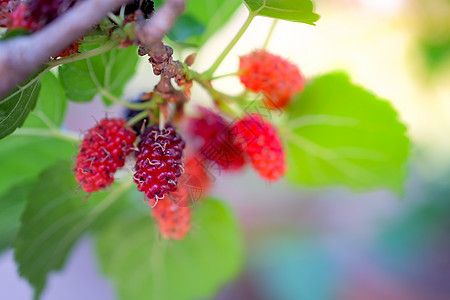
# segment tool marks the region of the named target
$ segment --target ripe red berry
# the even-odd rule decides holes
[[[219,115],[205,108],[199,108],[200,114],[198,118],[190,118],[188,125],[188,130],[194,139],[193,142],[197,144],[198,151],[204,159],[206,159],[216,164],[220,169],[227,170],[237,170],[242,168],[245,163],[242,153],[235,143],[231,134],[229,124]]]
[[[279,56],[270,53],[264,50],[257,50],[249,54],[240,58],[240,64],[239,69],[241,82],[245,85],[247,89],[257,92],[261,91],[265,93],[267,106],[274,108],[281,108],[286,106],[295,94],[303,90],[304,84],[304,79],[297,66]]]
[[[193,156],[186,160],[184,166],[185,172],[180,177],[178,181],[178,187],[176,191],[172,192],[168,195],[172,202],[182,207],[191,206],[202,200],[209,191],[212,184],[212,177],[208,169],[208,165],[204,161],[200,159],[202,157]]]
[[[69,56],[75,54],[77,54],[79,50],[79,47],[80,43],[75,42],[73,43],[64,49],[58,54],[55,56],[53,57],[55,58],[60,57],[64,57]]]
[[[154,200],[148,202],[152,207],[152,215],[157,221],[160,232],[164,238],[182,240],[188,232],[190,228],[191,212],[190,207],[202,199],[210,189],[211,185],[211,180],[207,173],[206,166],[195,156],[188,159],[184,167],[186,171],[180,176],[177,190],[168,194],[162,199],[158,201]]]
[[[152,215],[156,220],[158,224],[159,230],[164,238],[171,239],[182,240],[186,235],[189,231],[190,227],[191,215],[191,211],[190,207],[186,206],[180,206],[172,202],[170,198],[167,196],[159,201],[152,209]]]
[[[138,186],[138,190],[145,193],[149,199],[162,199],[168,193],[176,190],[178,179],[183,172],[182,157],[185,144],[181,137],[175,130],[174,126],[168,125],[160,131],[159,126],[155,125],[148,128],[141,136],[141,141],[138,146],[139,150],[135,154],[137,160],[135,167],[134,181]]]
[[[11,20],[10,14],[18,7],[20,3],[19,0],[0,0],[0,27],[9,27]]]
[[[33,32],[39,29],[39,25],[37,20],[30,15],[30,13],[28,5],[24,4],[20,4],[16,9],[9,14],[7,27],[11,29],[25,29],[30,31]]]
[[[276,181],[286,173],[286,160],[281,141],[276,130],[271,123],[263,119],[260,115],[255,114],[251,114],[246,116],[241,120],[235,123],[233,127],[233,132],[240,147],[249,157],[254,168],[259,172],[260,176],[270,181]]]
[[[39,22],[40,26],[42,27],[49,23],[61,15],[76,3],[77,0],[34,0],[29,2],[30,12],[32,17]]]
[[[125,127],[125,121],[121,119],[103,119],[94,127],[89,130],[83,139],[78,156],[77,155],[75,169],[77,182],[81,184],[83,190],[89,193],[103,189],[110,185],[114,180],[114,175],[117,169],[124,166],[126,156],[131,153],[136,136],[134,132],[129,128]]]

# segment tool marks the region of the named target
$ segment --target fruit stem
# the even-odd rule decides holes
[[[119,41],[117,40],[112,40],[102,46],[92,50],[78,54],[69,57],[52,60],[47,63],[48,66],[52,67],[52,68],[63,64],[77,61],[85,59],[96,56],[102,54],[111,50],[118,45]]]
[[[276,27],[278,23],[278,19],[274,19],[271,26],[267,36],[263,45],[263,49],[266,50],[275,30]]]
[[[121,18],[110,12],[107,16],[117,25],[122,28],[123,20],[121,20]]]
[[[228,77],[233,76],[237,76],[243,73],[241,72],[235,72],[231,73],[215,76],[209,79],[211,80],[215,80]]]
[[[165,117],[163,112],[160,108],[159,115],[159,130],[162,131],[165,127]]]
[[[77,138],[69,136],[65,134],[64,134],[58,130],[50,129],[27,128],[26,128],[20,128],[13,134],[17,136],[23,135],[24,136],[34,136],[49,137],[58,138],[58,139],[70,142],[75,142],[79,141]]]
[[[109,40],[109,37],[107,36],[101,36],[101,37],[93,39],[87,40],[83,39],[77,40],[78,43],[83,44],[99,44],[105,42]]]
[[[149,115],[148,110],[144,110],[138,114],[127,121],[126,126],[132,126],[148,116]]]
[[[232,49],[242,36],[245,32],[249,26],[256,15],[250,11],[249,15],[244,23],[241,28],[232,40],[219,56],[213,64],[208,70],[203,73],[203,76],[208,79],[212,78],[212,77],[214,73],[222,62]]]
[[[133,103],[125,101],[118,97],[114,95],[108,90],[103,88],[99,88],[99,91],[101,95],[109,99],[110,100],[130,109],[135,110],[143,110],[151,108],[154,104],[152,102],[154,101],[150,101],[147,103]]]

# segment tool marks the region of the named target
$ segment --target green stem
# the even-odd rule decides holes
[[[208,81],[199,80],[195,78],[193,79],[200,84],[205,90],[207,90],[213,99],[220,108],[234,116],[240,116],[244,113],[242,111],[231,98],[227,95],[218,91],[211,86]]]
[[[269,43],[273,35],[275,29],[278,23],[278,19],[274,19],[271,26],[265,41],[263,45],[263,49],[267,49]]]
[[[109,40],[109,37],[107,36],[101,36],[101,37],[93,39],[88,40],[82,39],[84,40],[79,40],[76,42],[83,44],[98,44],[103,43]]]
[[[128,121],[126,124],[126,126],[132,126],[148,116],[149,115],[148,110],[144,110],[129,120]]]
[[[64,134],[59,131],[59,130],[31,128],[19,128],[14,134],[14,135],[19,136],[21,135],[26,136],[33,136],[50,137],[57,138],[65,141],[72,142],[70,143],[79,141],[78,139]]]
[[[99,91],[101,95],[109,99],[110,100],[130,109],[135,110],[145,110],[150,108],[154,105],[152,100],[144,103],[132,103],[125,101],[118,97],[117,97],[107,90],[99,87]]]
[[[209,79],[211,80],[215,80],[228,77],[233,76],[237,76],[241,74],[241,72],[235,72],[231,73],[215,76]]]
[[[108,13],[108,17],[117,25],[120,27],[122,26],[123,22],[119,17],[112,13]]]
[[[219,66],[232,49],[242,36],[245,32],[249,26],[256,15],[255,14],[250,12],[245,22],[234,38],[232,40],[219,56],[213,64],[208,70],[203,73],[204,77],[210,79]]]
[[[68,57],[59,59],[53,60],[47,63],[47,65],[53,68],[62,64],[68,63],[85,59],[99,55],[109,51],[118,45],[119,42],[116,40],[111,40],[111,41],[102,46],[97,48],[90,51],[85,52]]]

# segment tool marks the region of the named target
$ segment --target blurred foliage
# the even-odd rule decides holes
[[[417,45],[422,56],[429,75],[439,75],[444,71],[450,69],[450,0],[435,0],[431,1],[425,0],[415,0],[413,3],[415,8],[414,13],[415,20],[414,25],[418,33],[417,40]]]
[[[194,208],[192,224],[195,228],[181,241],[159,239],[153,220],[148,216],[137,217],[134,215],[122,216],[113,220],[96,235],[98,259],[104,274],[112,279],[121,298],[126,300],[155,299],[178,299],[182,300],[197,299],[205,299],[212,296],[219,287],[236,276],[240,269],[242,258],[242,242],[237,224],[231,210],[221,202],[211,199],[207,199]]]
[[[282,132],[288,144],[287,150],[289,166],[302,166],[288,168],[288,179],[297,184],[320,186],[335,184],[343,184],[358,190],[385,187],[398,192],[403,191],[403,183],[407,173],[407,160],[409,153],[410,142],[406,134],[406,127],[399,119],[397,113],[388,102],[367,91],[363,88],[352,84],[346,74],[338,73],[332,73],[315,78],[309,82],[303,92],[299,93],[287,112],[289,120],[287,126],[290,131]]]

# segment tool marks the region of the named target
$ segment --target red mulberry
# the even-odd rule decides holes
[[[254,114],[245,116],[242,120],[235,123],[233,127],[233,132],[240,147],[249,157],[254,168],[259,172],[260,176],[270,181],[275,181],[282,177],[286,171],[286,160],[281,141],[275,129],[272,124],[265,120],[260,115]]]
[[[83,190],[89,193],[97,191],[110,185],[114,180],[114,175],[117,169],[124,166],[126,156],[132,151],[136,135],[131,129],[125,127],[125,121],[121,119],[103,119],[94,127],[89,130],[83,139],[78,156],[77,155],[75,169],[77,182],[81,184]]]
[[[166,196],[165,198],[157,202],[157,203],[152,209],[152,216],[156,219],[158,226],[160,232],[164,238],[171,239],[182,240],[186,235],[189,232],[191,219],[191,211],[190,207],[180,206],[174,203]]]
[[[139,150],[135,154],[137,160],[135,168],[134,180],[138,186],[138,190],[145,193],[149,199],[162,199],[168,193],[176,190],[178,179],[183,172],[182,159],[183,151],[185,144],[180,135],[175,130],[174,126],[168,125],[160,131],[159,126],[155,125],[148,128],[141,136],[141,141],[138,146]]]
[[[267,106],[274,108],[282,108],[286,106],[295,94],[303,90],[304,84],[304,79],[297,66],[279,56],[271,54],[264,50],[258,50],[240,58],[240,79],[247,89],[257,92],[261,91],[265,93]]]
[[[9,14],[8,18],[7,27],[11,29],[25,29],[30,31],[33,32],[39,29],[39,25],[37,20],[30,15],[29,7],[25,4],[20,4],[16,9]]]
[[[204,108],[199,108],[200,114],[199,118],[191,118],[188,125],[188,130],[194,139],[198,140],[198,151],[204,158],[217,164],[221,169],[228,170],[234,170],[241,169],[245,163],[242,153],[233,140],[233,137],[230,131],[230,127],[222,117],[209,110]]]

